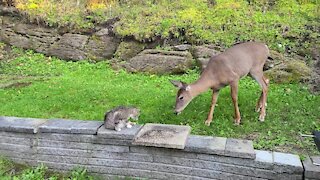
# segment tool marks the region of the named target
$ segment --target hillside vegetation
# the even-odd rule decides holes
[[[303,56],[310,56],[310,48],[320,43],[319,32],[320,2],[316,0],[206,0],[103,0],[79,0],[75,1],[55,0],[16,0],[15,6],[22,11],[27,13],[34,22],[44,21],[48,26],[71,26],[76,29],[87,28],[92,28],[97,24],[102,23],[111,18],[118,17],[121,19],[115,24],[114,32],[121,37],[133,37],[137,40],[142,41],[153,41],[160,38],[165,39],[173,38],[195,44],[204,43],[213,43],[227,48],[236,42],[250,40],[265,41],[271,48],[280,52],[297,53]]]

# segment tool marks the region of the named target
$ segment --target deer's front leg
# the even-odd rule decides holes
[[[233,101],[235,113],[235,124],[238,125],[240,124],[241,118],[239,109],[238,104],[238,81],[235,81],[230,84],[231,90],[232,101]]]
[[[212,123],[214,109],[218,98],[219,92],[220,91],[216,91],[212,90],[212,100],[210,110],[206,121],[205,122],[206,125],[209,126],[210,126],[211,121]]]

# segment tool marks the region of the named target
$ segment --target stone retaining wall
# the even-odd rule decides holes
[[[104,129],[102,121],[87,121],[51,119],[53,120],[10,117],[0,117],[0,154],[9,158],[18,163],[26,163],[30,165],[36,165],[43,163],[51,169],[61,171],[66,171],[74,169],[76,167],[84,167],[91,173],[107,178],[130,177],[137,177],[151,179],[268,179],[316,179],[320,177],[319,166],[314,169],[309,169],[304,178],[304,170],[303,165],[297,155],[257,150],[253,149],[252,142],[244,140],[215,137],[190,135],[187,140],[185,147],[183,150],[132,145],[132,140],[142,126],[137,125],[130,129],[126,129],[119,132]]]

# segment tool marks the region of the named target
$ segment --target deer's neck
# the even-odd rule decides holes
[[[190,86],[190,92],[193,97],[197,96],[202,93],[206,91],[210,88],[212,87],[212,83],[206,78],[202,77],[201,76],[198,80],[188,86]]]

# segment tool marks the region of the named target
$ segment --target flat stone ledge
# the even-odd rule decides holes
[[[103,122],[99,121],[93,121],[77,120],[57,119],[51,119],[39,127],[39,132],[44,133],[51,133],[70,134],[86,134],[93,135],[97,134],[98,129],[103,125]]]
[[[273,156],[272,152],[268,151],[256,150],[255,149],[256,157],[255,161],[266,163],[268,163],[272,164],[274,162],[273,160]]]
[[[303,172],[303,167],[301,162],[299,156],[292,154],[276,152],[273,152],[273,157],[275,165],[279,165],[278,166],[275,170],[279,172],[286,172],[295,173],[299,173]]]
[[[29,118],[15,117],[11,117],[1,116],[0,119],[0,131],[14,132],[25,133],[34,134],[38,132],[38,127],[45,123],[48,120],[44,119]]]
[[[248,140],[242,140],[238,139],[228,138],[226,143],[225,154],[223,155],[227,156],[243,158],[254,159],[256,158],[256,155],[253,146],[253,142]]]
[[[203,153],[207,154],[211,154],[224,155],[225,148],[226,146],[227,138],[217,137],[206,136],[190,135],[187,140],[187,142],[184,150],[188,152]]]
[[[320,158],[320,156],[313,156],[312,158],[308,157],[303,161],[303,165],[305,170],[304,175],[306,179],[317,179],[319,180],[320,178],[320,165],[317,165],[313,164],[313,159]]]
[[[184,149],[187,139],[188,136],[191,130],[191,126],[184,126],[174,125],[160,124],[146,123],[141,129],[135,137],[133,141],[133,145],[151,146],[156,147],[174,148],[177,149]]]
[[[112,129],[107,129],[103,126],[99,128],[97,134],[98,138],[114,139],[127,140],[133,140],[136,134],[138,133],[142,126],[140,125],[135,125],[131,128],[125,128],[120,131],[110,130]]]

